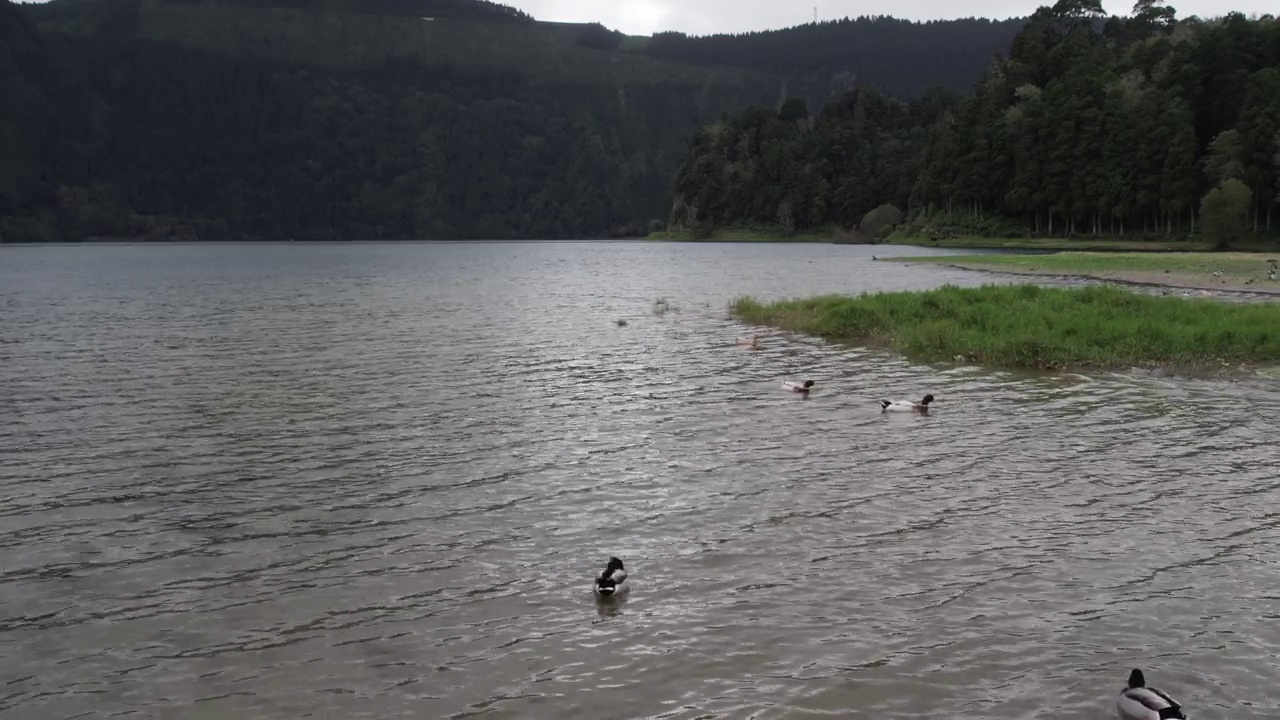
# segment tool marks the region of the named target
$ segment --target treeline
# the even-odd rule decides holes
[[[1130,19],[1106,18],[1097,0],[1063,0],[1039,9],[1016,38],[1007,57],[997,58],[974,91],[960,98],[936,91],[908,104],[863,89],[849,93],[811,118],[803,102],[790,101],[777,112],[760,107],[703,128],[677,178],[673,225],[709,233],[713,227],[752,225],[798,229],[858,226],[869,211],[889,203],[917,226],[943,218],[969,232],[1062,234],[1194,231],[1202,205],[1247,217],[1251,230],[1273,230],[1280,171],[1280,26],[1270,15],[1253,21],[1235,13],[1217,21],[1177,20],[1174,9],[1142,0]]]

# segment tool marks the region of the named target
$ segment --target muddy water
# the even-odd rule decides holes
[[[1280,717],[1280,563],[1279,388],[1273,379],[1240,383],[1162,379],[1139,375],[1040,376],[921,366],[880,354],[769,333],[759,353],[732,344],[748,330],[725,318],[724,304],[738,293],[774,297],[992,282],[992,276],[869,261],[886,248],[614,243],[0,247],[0,717],[295,718],[491,718],[1114,717],[1113,696],[1133,666],[1182,699],[1195,719]],[[626,603],[598,606],[588,584],[611,554],[625,559],[634,585]],[[876,400],[936,394],[931,416],[881,416]],[[782,381],[816,379],[808,401],[782,391]]]

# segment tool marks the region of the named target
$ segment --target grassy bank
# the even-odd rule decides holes
[[[1270,280],[1270,259],[1280,261],[1280,254],[1233,253],[1157,253],[1061,252],[1052,254],[1030,255],[987,255],[891,258],[903,262],[942,264],[955,267],[1033,275],[1070,275],[1100,279],[1208,289],[1280,292],[1280,280]]]
[[[832,232],[826,231],[786,234],[778,231],[762,230],[715,230],[710,237],[701,238],[695,237],[694,233],[683,231],[663,231],[652,233],[645,240],[691,242],[789,242],[832,243],[834,236]]]
[[[837,341],[886,347],[919,361],[950,361],[957,358],[991,367],[1039,369],[1157,367],[1191,371],[1218,369],[1225,364],[1280,362],[1280,304],[1239,304],[1143,295],[1112,287],[1046,288],[1033,285],[1005,286],[990,285],[979,288],[944,287],[935,291],[888,293],[858,296],[828,296],[763,304],[749,297],[734,301],[731,313],[747,323],[771,326]]]

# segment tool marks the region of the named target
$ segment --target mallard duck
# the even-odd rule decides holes
[[[753,334],[748,338],[736,338],[736,344],[740,346],[746,346],[752,349],[760,349],[760,341],[758,336]]]
[[[783,387],[794,392],[806,394],[809,393],[815,382],[811,380],[807,380],[802,384],[790,382],[783,383]]]
[[[595,579],[593,588],[598,597],[613,597],[623,595],[629,591],[629,586],[627,582],[627,573],[621,560],[615,557],[611,557],[605,570]]]
[[[1159,689],[1146,687],[1144,675],[1140,669],[1133,669],[1129,677],[1128,687],[1121,691],[1117,699],[1117,710],[1122,720],[1159,720],[1178,719],[1185,720],[1186,717],[1179,704],[1168,695]]]
[[[882,406],[882,412],[917,412],[924,413],[928,411],[928,406],[935,399],[930,393],[924,397],[920,402],[905,400],[890,401],[884,400],[880,401]]]

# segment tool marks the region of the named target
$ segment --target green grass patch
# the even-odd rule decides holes
[[[1104,252],[1060,252],[1051,254],[1027,255],[984,255],[886,258],[904,262],[941,264],[964,268],[1032,274],[1077,275],[1107,279],[1209,288],[1242,289],[1280,292],[1280,280],[1270,280],[1270,260],[1280,261],[1280,254],[1244,253],[1126,253]]]
[[[923,362],[963,360],[991,367],[1042,369],[1115,369],[1129,367],[1159,367],[1184,371],[1207,371],[1235,365],[1280,361],[1280,304],[1250,304],[1142,295],[1114,287],[1048,288],[1032,285],[987,285],[976,289],[947,286],[933,291],[866,294],[857,297],[836,295],[763,303],[746,296],[732,302],[732,315],[750,324],[770,326],[836,341],[886,347]]]

